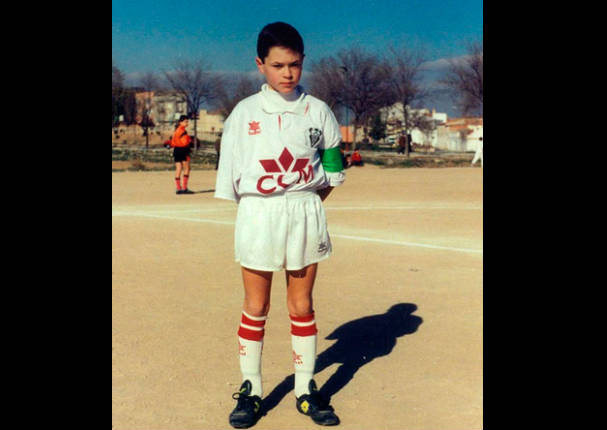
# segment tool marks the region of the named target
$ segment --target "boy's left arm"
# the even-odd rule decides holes
[[[340,146],[342,138],[338,122],[330,108],[326,105],[326,115],[323,130],[323,139],[320,146],[321,162],[326,176],[328,180],[328,186],[317,191],[323,202],[335,187],[341,185],[345,179],[345,175]]]

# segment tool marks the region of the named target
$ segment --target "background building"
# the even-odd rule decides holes
[[[443,124],[438,126],[437,131],[437,139],[434,147],[442,150],[456,152],[463,152],[476,151],[478,145],[483,134],[483,117],[479,118],[453,118],[448,120]]]

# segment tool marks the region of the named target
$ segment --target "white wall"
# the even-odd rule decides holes
[[[468,134],[465,139],[461,139],[461,134],[457,131],[452,131],[444,126],[439,126],[437,130],[437,138],[433,146],[441,150],[457,152],[465,152],[476,151],[478,143],[480,142],[479,138],[483,136],[483,125],[469,125],[468,128],[472,130],[472,133]]]

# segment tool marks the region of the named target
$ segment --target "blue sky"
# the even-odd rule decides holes
[[[265,24],[275,21],[285,21],[296,27],[304,39],[307,61],[313,61],[355,44],[379,53],[389,44],[416,43],[425,45],[429,61],[465,54],[465,40],[482,40],[483,20],[483,0],[347,0],[314,0],[296,1],[240,0],[207,1],[181,0],[174,1],[156,0],[112,0],[112,57],[115,65],[125,73],[152,71],[169,68],[176,58],[206,58],[216,71],[250,71],[255,69],[254,61],[257,34]]]
[[[302,1],[238,0],[209,1],[205,0],[112,0],[112,61],[128,78],[135,79],[140,73],[150,71],[160,74],[162,70],[170,70],[176,59],[182,58],[195,59],[204,58],[215,72],[255,72],[256,37],[265,24],[276,21],[285,21],[297,28],[304,40],[307,63],[335,54],[341,49],[356,45],[381,55],[389,44],[422,46],[429,62],[437,67],[446,64],[445,59],[465,55],[466,41],[481,41],[483,36],[483,0],[306,0]]]

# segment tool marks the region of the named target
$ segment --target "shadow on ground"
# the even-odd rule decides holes
[[[347,385],[361,367],[375,359],[390,354],[396,344],[397,338],[405,335],[414,333],[422,322],[422,318],[411,314],[417,310],[417,305],[409,303],[400,303],[391,307],[383,314],[369,316],[347,322],[333,331],[326,339],[338,341],[317,356],[315,374],[336,363],[342,363],[319,390],[322,395],[329,400],[335,394]],[[294,388],[294,374],[291,374],[278,384],[270,394],[263,399],[262,410],[263,415],[278,405],[283,398]]]

